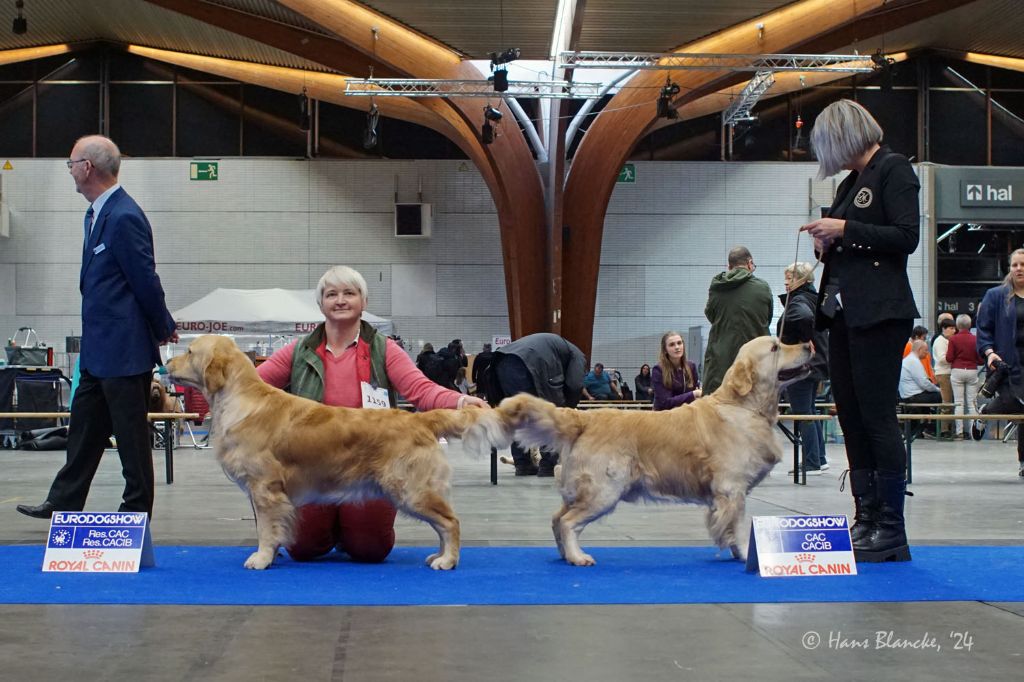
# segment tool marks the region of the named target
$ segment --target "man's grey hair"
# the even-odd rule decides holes
[[[119,173],[121,158],[120,150],[114,142],[105,136],[97,135],[89,135],[79,139],[75,144],[82,143],[82,158],[88,159],[93,167],[102,172],[116,178]]]
[[[922,349],[927,350],[928,346],[927,342],[921,339],[917,339],[912,342],[911,348],[914,354],[918,354]]]
[[[812,147],[819,162],[818,180],[822,180],[836,174],[855,160],[874,145],[882,141],[883,131],[875,119],[864,107],[849,99],[842,99],[827,106],[816,119],[810,137]]]
[[[321,304],[324,290],[329,286],[339,287],[350,286],[355,288],[360,294],[364,301],[368,298],[367,293],[367,286],[364,278],[359,272],[348,266],[334,266],[326,271],[319,281],[316,288],[316,304]]]
[[[957,316],[955,322],[958,330],[967,330],[971,328],[972,324],[972,320],[970,315],[964,313]]]
[[[735,246],[728,252],[727,262],[730,269],[745,265],[752,259],[752,255],[747,247],[741,246]]]

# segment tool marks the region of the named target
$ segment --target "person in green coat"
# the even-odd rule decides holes
[[[705,315],[711,324],[703,370],[705,395],[712,393],[721,385],[724,376],[743,344],[752,339],[770,333],[768,327],[773,314],[773,296],[769,285],[763,280],[754,276],[755,265],[751,253],[746,247],[737,246],[730,250],[728,257],[728,270],[720,273],[714,277],[709,288],[709,297],[705,309]]]

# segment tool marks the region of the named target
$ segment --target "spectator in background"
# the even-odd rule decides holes
[[[634,384],[635,388],[635,399],[639,401],[653,401],[655,395],[652,383],[651,365],[645,364],[641,366],[639,374],[635,378]]]
[[[784,309],[777,326],[777,335],[783,343],[792,344],[813,341],[814,353],[810,361],[811,373],[806,377],[787,386],[786,391],[791,407],[791,414],[815,414],[815,400],[819,383],[828,378],[828,331],[814,329],[814,310],[817,298],[817,292],[812,282],[814,267],[810,263],[796,262],[784,269],[784,285],[787,293],[778,296]],[[829,468],[825,452],[824,430],[820,421],[801,421],[798,426],[803,453],[803,465],[807,475],[817,475]]]
[[[621,395],[608,373],[604,372],[604,365],[601,363],[597,363],[592,371],[585,376],[583,382],[583,395],[586,400],[611,400],[621,398]]]
[[[928,333],[928,329],[919,325],[913,328],[910,339],[906,343],[903,354],[904,359],[911,353],[911,345],[914,340],[923,340],[927,339]],[[929,380],[936,384],[936,378],[934,373],[932,357],[926,343],[926,354],[921,360]]]
[[[1019,414],[1024,412],[1024,373],[1021,368],[1024,364],[1024,337],[1020,325],[1024,320],[1024,249],[1018,247],[1010,255],[1008,272],[1002,284],[987,290],[978,309],[977,330],[977,350],[985,362],[989,375],[985,386],[995,393],[993,399],[979,411],[984,414]],[[1024,437],[1017,436],[1018,475],[1024,478]],[[983,438],[987,421],[977,419],[972,427],[972,436],[976,441]]]
[[[581,397],[586,364],[585,356],[578,347],[557,335],[549,333],[538,333],[523,337],[494,351],[488,374],[488,401],[496,406],[503,398],[521,393],[527,393],[544,399],[560,407],[576,407]],[[516,476],[536,475],[543,477],[553,476],[558,454],[542,449],[539,465],[534,465],[529,453],[516,443],[511,446]]]
[[[461,367],[456,371],[455,386],[458,391],[463,394],[470,394],[470,386],[467,378],[466,367]]]
[[[718,388],[742,345],[753,338],[769,334],[768,327],[773,314],[773,302],[771,290],[767,283],[753,275],[756,268],[750,252],[746,247],[736,246],[729,252],[727,260],[728,269],[714,277],[709,288],[709,297],[705,309],[705,315],[711,324],[704,362],[704,390],[710,394]]]
[[[492,347],[490,343],[485,343],[481,352],[475,356],[472,367],[471,378],[471,383],[475,385],[477,394],[487,396],[487,387],[486,382],[488,378],[488,374],[487,370],[491,363],[493,358]]]
[[[437,352],[437,356],[441,360],[442,370],[440,385],[455,391],[456,375],[459,369],[468,366],[468,359],[466,355],[460,339],[453,339],[446,347]]]
[[[942,335],[942,323],[947,320],[955,325],[953,313],[943,312],[938,315],[937,320],[937,325],[935,334],[932,336],[930,344],[933,359],[937,364],[938,358],[934,352],[935,341]]]
[[[927,378],[922,363],[918,359],[923,360],[927,351],[927,343],[923,338],[913,340],[911,353],[904,358],[902,362],[899,386],[899,394],[902,401],[906,403],[919,404],[933,404],[942,401],[938,387]],[[919,421],[915,429],[917,435],[929,436],[925,421]]]
[[[960,314],[956,319],[957,332],[949,339],[946,358],[952,369],[950,378],[955,406],[955,414],[965,414],[974,413],[974,405],[979,385],[978,368],[983,362],[977,353],[977,339],[970,329],[972,320],[968,314]],[[968,437],[969,421],[954,421],[957,436]]]
[[[667,410],[692,402],[701,396],[702,392],[695,364],[687,359],[684,339],[678,332],[670,331],[662,335],[658,363],[652,371],[651,383],[655,394],[653,407],[654,411]]]
[[[939,319],[939,332],[934,339],[932,347],[932,356],[935,362],[934,372],[943,403],[953,403],[953,392],[951,382],[951,376],[952,368],[946,358],[949,339],[953,336],[956,330],[956,326],[950,314],[944,312]],[[953,426],[951,422],[944,422],[942,429],[942,436],[953,436]]]

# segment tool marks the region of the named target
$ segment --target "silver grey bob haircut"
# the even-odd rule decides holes
[[[818,179],[822,180],[836,174],[874,145],[882,141],[883,131],[877,122],[864,107],[849,99],[842,99],[827,106],[816,119],[811,134],[811,145],[819,161]]]
[[[315,293],[317,305],[321,305],[324,291],[329,286],[341,287],[346,286],[352,286],[359,292],[364,301],[368,298],[366,281],[359,272],[347,266],[334,266],[325,272],[318,282]]]

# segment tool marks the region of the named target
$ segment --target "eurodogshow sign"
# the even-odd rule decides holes
[[[48,572],[134,573],[143,567],[155,566],[147,513],[141,512],[78,512],[56,511],[52,516],[42,571]]]
[[[762,577],[857,575],[847,517],[843,515],[825,515],[821,516],[753,516],[747,555],[747,572],[759,571]]]

